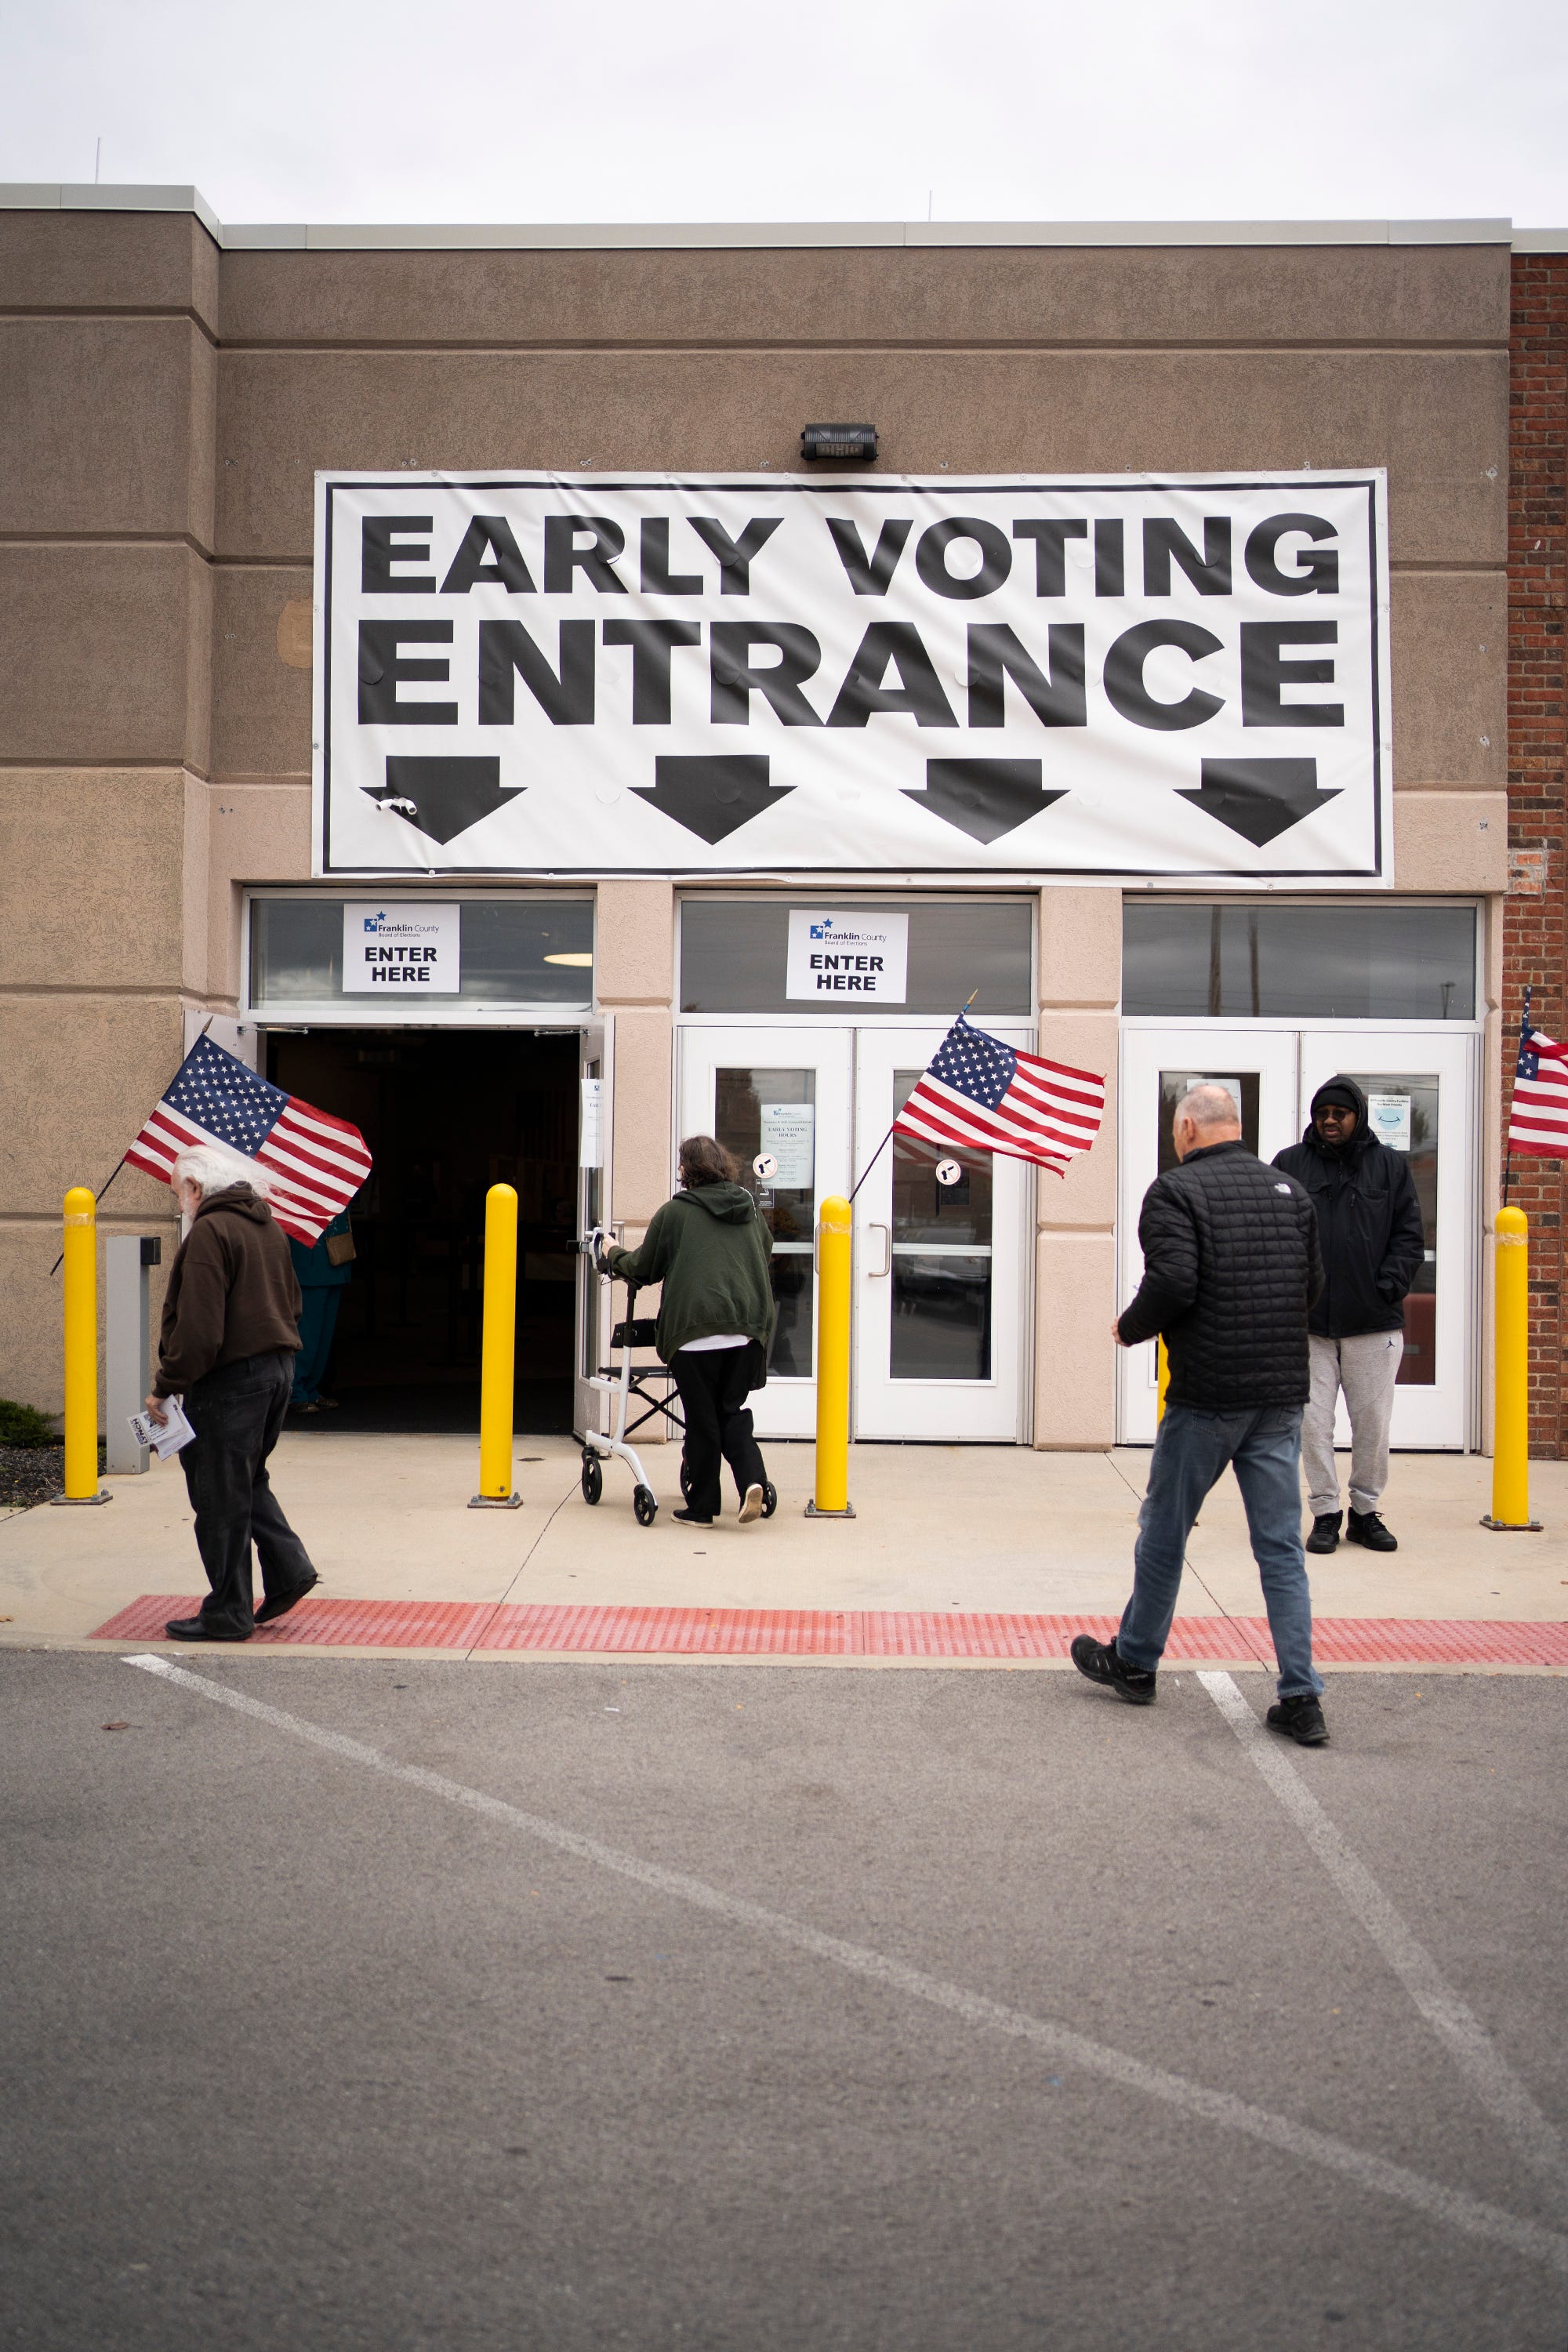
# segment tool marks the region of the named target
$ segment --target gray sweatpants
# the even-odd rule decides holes
[[[1403,1354],[1404,1334],[1398,1331],[1363,1334],[1337,1340],[1310,1335],[1310,1392],[1302,1424],[1302,1465],[1309,1490],[1309,1507],[1314,1517],[1340,1511],[1341,1503],[1333,1445],[1337,1396],[1342,1387],[1352,1433],[1349,1507],[1360,1515],[1374,1510],[1387,1483],[1390,1427],[1396,1379]]]

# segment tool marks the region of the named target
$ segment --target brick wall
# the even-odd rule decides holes
[[[1568,877],[1568,814],[1564,796],[1565,735],[1564,612],[1568,575],[1568,255],[1515,255],[1512,267],[1510,432],[1509,715],[1510,889],[1505,910],[1504,1089],[1506,1101],[1522,987],[1532,982],[1534,1021],[1554,1038],[1568,1034],[1564,919]],[[1530,1217],[1531,1234],[1531,1435],[1532,1454],[1553,1457],[1568,1454],[1568,1328],[1562,1304],[1568,1188],[1568,1162],[1515,1159],[1512,1195]]]

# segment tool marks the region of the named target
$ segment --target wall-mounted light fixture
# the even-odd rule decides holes
[[[809,461],[834,460],[862,464],[875,463],[878,454],[878,433],[870,424],[813,424],[804,427],[801,436],[802,457]]]

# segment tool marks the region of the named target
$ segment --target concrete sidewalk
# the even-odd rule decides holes
[[[814,1454],[805,1444],[767,1448],[781,1502],[774,1519],[742,1529],[730,1515],[710,1530],[675,1525],[676,1454],[649,1450],[662,1509],[652,1529],[635,1524],[626,1471],[607,1464],[603,1502],[590,1510],[578,1491],[578,1448],[567,1438],[519,1439],[516,1474],[525,1507],[502,1514],[466,1509],[478,1474],[475,1441],[458,1436],[382,1437],[313,1431],[287,1434],[274,1457],[275,1487],[321,1570],[322,1600],[582,1611],[994,1613],[1002,1617],[1114,1619],[1124,1602],[1147,1453],[1039,1454],[1011,1447],[867,1445],[851,1453],[852,1522],[806,1520]],[[1455,1455],[1397,1455],[1385,1508],[1402,1549],[1384,1558],[1348,1546],[1310,1566],[1319,1619],[1563,1624],[1568,1612],[1568,1463],[1532,1465],[1532,1503],[1543,1533],[1494,1536],[1478,1524],[1489,1503],[1490,1462]],[[100,1509],[40,1507],[0,1521],[0,1643],[79,1646],[143,1595],[195,1597],[203,1589],[183,1478],[174,1463],[107,1482],[114,1500]],[[1258,1621],[1263,1613],[1237,1490],[1228,1476],[1211,1497],[1191,1545],[1181,1619]]]

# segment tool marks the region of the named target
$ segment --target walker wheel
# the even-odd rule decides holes
[[[589,1505],[596,1505],[601,1498],[603,1488],[603,1473],[601,1462],[596,1453],[584,1450],[582,1462],[581,1484],[584,1499]]]
[[[691,1475],[683,1452],[679,1471],[679,1482],[683,1501],[689,1503],[692,1483]]]
[[[634,1512],[637,1522],[640,1526],[648,1527],[654,1523],[658,1508],[658,1500],[652,1490],[645,1485],[638,1485],[634,1489],[633,1501]]]
[[[765,1520],[774,1515],[777,1507],[778,1498],[776,1487],[771,1481],[765,1481],[763,1487],[763,1501],[762,1516]]]

